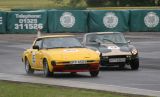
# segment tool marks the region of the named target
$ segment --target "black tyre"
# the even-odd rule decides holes
[[[78,72],[72,72],[69,74],[74,75],[78,74],[76,73]]]
[[[44,59],[43,62],[43,69],[44,75],[45,77],[49,77],[53,76],[53,72],[50,72],[49,70],[48,63],[46,59]]]
[[[133,60],[130,65],[132,70],[138,70],[139,68],[139,59],[135,59],[137,60]]]
[[[34,73],[34,69],[32,69],[28,60],[29,59],[25,59],[25,70],[27,74],[33,74]]]
[[[91,78],[92,77],[97,77],[99,73],[99,71],[90,71]]]

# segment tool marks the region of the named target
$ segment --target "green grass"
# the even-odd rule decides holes
[[[75,4],[73,4],[69,1],[71,0],[0,0],[0,10],[4,10],[17,9],[44,9],[59,8],[63,8],[61,9],[65,8],[74,9],[75,7],[80,8],[85,8],[87,7],[87,3],[86,5],[85,0],[80,0],[80,2]],[[90,9],[107,10],[115,10],[130,9],[160,9],[160,7],[94,7],[92,8],[87,8]]]
[[[24,8],[35,9],[44,9],[59,8],[66,8],[70,7],[68,8],[73,8],[74,4],[73,6],[70,2],[70,0],[0,0],[0,9],[3,10],[8,10],[17,8],[20,9],[20,8],[24,9],[22,8],[26,9]],[[85,5],[84,0],[80,0],[83,1],[78,4],[76,4],[76,7],[86,7],[86,3]]]
[[[132,95],[122,94],[107,92],[91,90],[80,89],[72,88],[63,87],[55,86],[51,86],[39,84],[20,83],[16,82],[0,81],[0,97],[147,97],[145,96],[140,96]],[[54,82],[54,79],[53,80]]]
[[[0,8],[6,9],[19,8],[49,8],[58,6],[57,2],[54,2],[50,0],[0,0]]]

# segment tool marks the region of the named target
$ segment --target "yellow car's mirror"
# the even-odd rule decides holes
[[[33,48],[34,49],[35,49],[39,50],[39,46],[38,45],[34,45]]]

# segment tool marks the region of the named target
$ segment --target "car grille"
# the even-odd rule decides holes
[[[89,67],[89,65],[85,64],[74,64],[70,65],[65,65],[64,69],[69,70],[73,70],[84,69],[88,69]]]
[[[101,57],[101,62],[100,60],[101,65],[111,64],[115,64],[114,63],[110,63],[109,60],[109,59],[114,58],[126,58],[126,62],[127,60],[127,59],[126,55],[118,55],[116,56],[111,56],[105,57]],[[124,63],[122,62],[118,62],[119,63]],[[116,63],[117,63],[117,62],[116,62]]]
[[[101,59],[104,60],[102,59],[107,60],[110,58],[126,58],[126,55],[119,55],[115,56],[102,56]]]
[[[118,55],[116,56],[110,56],[107,58],[126,58],[126,55]]]

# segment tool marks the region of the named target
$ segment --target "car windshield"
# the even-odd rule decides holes
[[[78,39],[70,37],[64,37],[62,38],[45,38],[43,42],[43,48],[49,49],[56,48],[71,48],[74,47],[72,48],[77,47],[82,47],[81,43],[78,41]]]
[[[118,33],[107,33],[105,34],[91,34],[87,35],[86,39],[86,43],[88,44],[93,43],[98,43],[96,42],[101,43],[107,43],[114,44],[112,43],[116,44],[120,43],[121,44],[126,44],[127,43],[123,35],[124,34]]]

